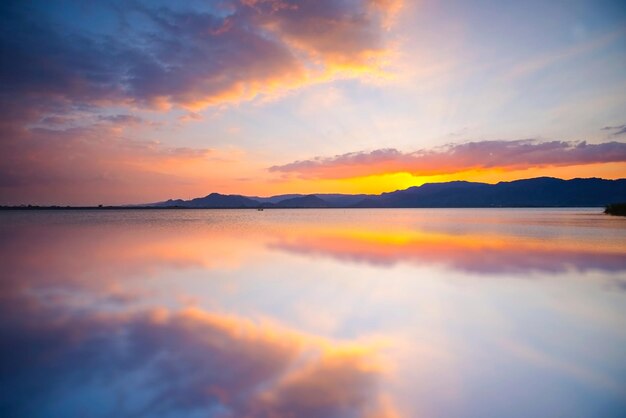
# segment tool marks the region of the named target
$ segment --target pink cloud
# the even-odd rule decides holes
[[[38,128],[12,130],[12,135],[4,138],[0,145],[0,152],[4,156],[0,161],[0,204],[28,203],[43,204],[59,203],[66,204],[86,203],[97,204],[94,198],[121,203],[131,203],[143,198],[143,194],[153,195],[160,189],[177,189],[189,182],[188,178],[176,174],[171,167],[205,162],[213,154],[213,150],[166,146],[156,141],[141,141],[126,137],[123,128],[128,121],[116,117],[92,125],[62,129]]]

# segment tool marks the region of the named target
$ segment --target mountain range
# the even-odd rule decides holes
[[[188,200],[177,199],[143,205],[151,207],[208,208],[451,208],[474,207],[600,207],[611,203],[626,202],[626,179],[608,180],[597,178],[578,178],[569,180],[547,177],[534,178],[493,184],[459,181],[440,183],[428,183],[423,185],[376,195],[358,194],[290,194],[267,197],[253,197],[212,193],[206,196]]]

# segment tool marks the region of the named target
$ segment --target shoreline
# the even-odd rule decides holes
[[[586,209],[605,209],[606,205],[601,206],[422,206],[400,207],[171,207],[135,206],[29,206],[25,207],[19,206],[0,206],[0,211],[60,211],[64,210],[73,211],[99,211],[122,210],[251,210],[255,211],[276,210],[297,210],[301,209],[310,210],[315,209],[319,210],[338,209],[360,210],[365,209]],[[604,212],[608,214],[612,213]]]

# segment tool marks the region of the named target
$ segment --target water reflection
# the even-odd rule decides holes
[[[391,266],[399,262],[426,263],[438,263],[460,270],[479,273],[499,273],[512,272],[524,274],[534,270],[556,273],[574,269],[582,271],[596,269],[616,272],[626,270],[626,253],[624,248],[615,248],[614,243],[608,245],[580,242],[571,243],[555,242],[539,238],[522,238],[505,234],[497,235],[464,234],[460,235],[416,231],[402,232],[368,230],[367,228],[347,230],[335,229],[312,229],[297,232],[291,231],[270,245],[274,248],[299,254],[328,256],[342,261],[357,262],[364,262],[380,266]]]
[[[61,312],[41,306],[5,307],[4,317],[16,322],[2,328],[1,370],[3,390],[1,416],[253,416],[263,417],[286,416],[312,417],[327,416],[393,416],[392,406],[381,393],[379,381],[386,371],[383,364],[376,361],[375,342],[339,343],[264,323],[258,324],[242,318],[209,313],[198,309],[188,308],[174,313],[159,309],[121,314],[100,314],[89,312]]]
[[[88,416],[345,417],[532,415],[619,416],[626,404],[626,357],[621,349],[626,343],[626,276],[626,226],[624,220],[604,217],[593,211],[264,211],[38,212],[0,214],[0,349],[0,416]],[[519,280],[531,276],[540,280]]]

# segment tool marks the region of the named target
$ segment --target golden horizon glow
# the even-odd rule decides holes
[[[531,167],[524,169],[516,169],[510,170],[498,168],[461,171],[456,173],[440,174],[428,176],[417,176],[404,172],[350,178],[324,179],[283,178],[275,180],[262,180],[258,183],[248,187],[237,184],[233,184],[231,189],[209,190],[213,192],[220,192],[226,194],[242,194],[252,196],[267,196],[283,194],[305,194],[328,193],[363,194],[377,194],[399,190],[428,183],[436,183],[454,181],[460,181],[479,182],[493,184],[504,181],[511,181],[539,177],[554,177],[564,179],[600,177],[606,179],[617,179],[626,177],[626,163],[600,163],[596,164],[579,165],[556,167]]]

